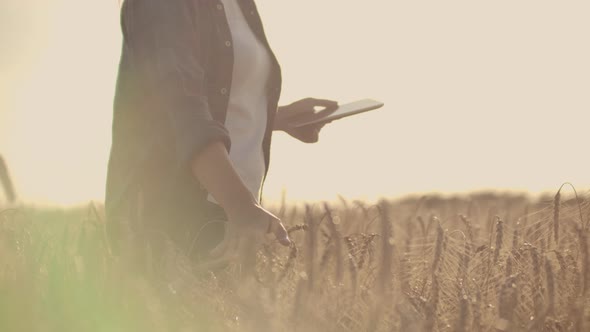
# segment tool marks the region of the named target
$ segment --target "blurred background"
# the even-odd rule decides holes
[[[281,105],[309,96],[332,99],[344,103],[368,97],[383,101],[387,105],[380,110],[333,122],[322,131],[319,144],[303,144],[280,132],[274,135],[271,167],[265,187],[265,200],[278,201],[284,189],[290,201],[334,199],[339,195],[349,198],[370,200],[431,191],[447,193],[491,189],[538,192],[556,191],[562,182],[569,181],[581,188],[590,188],[590,159],[587,152],[590,79],[590,21],[586,18],[590,8],[588,1],[423,1],[257,0],[269,41],[282,66],[284,82]],[[103,199],[110,138],[112,103],[121,43],[118,0],[105,1],[87,0],[3,0],[0,4],[0,153],[6,159],[22,201],[38,204],[67,205]]]

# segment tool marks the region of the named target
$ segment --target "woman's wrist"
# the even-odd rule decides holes
[[[252,210],[256,208],[258,204],[254,197],[248,192],[248,194],[236,195],[222,205],[227,215],[230,220],[234,220],[239,219],[250,214]]]
[[[285,109],[285,106],[278,106],[277,110],[277,114],[274,119],[273,130],[276,131],[285,131],[286,129],[286,125],[284,119],[282,115]]]
[[[235,223],[252,231],[266,233],[271,230],[271,214],[263,208],[255,201],[250,201],[246,202],[243,202],[229,211],[226,211],[229,221]]]
[[[214,142],[202,150],[200,154],[196,156],[192,165],[193,173],[201,184],[223,208],[230,218],[238,216],[242,213],[249,207],[256,204],[256,200],[235,170],[232,164],[226,149],[221,142]]]

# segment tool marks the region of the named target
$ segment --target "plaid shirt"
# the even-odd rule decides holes
[[[205,146],[214,141],[222,141],[229,150],[231,144],[228,133],[224,125],[232,80],[233,58],[232,41],[222,2],[218,0],[125,0],[121,12],[123,42],[114,103],[111,153],[109,162],[105,203],[109,220],[129,216],[130,211],[136,209],[138,192],[142,191],[144,204],[151,217],[158,214],[169,218],[171,213],[179,214],[178,218],[196,219],[207,193],[191,173],[190,162]],[[268,96],[268,119],[263,144],[265,163],[268,171],[273,119],[277,108],[281,84],[280,67],[268,44],[259,15],[253,0],[238,0],[249,25],[271,54],[272,68],[267,90]]]

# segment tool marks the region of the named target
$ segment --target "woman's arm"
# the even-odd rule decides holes
[[[193,10],[187,5],[188,1],[132,0],[127,0],[123,3],[122,14],[122,27],[125,47],[137,77],[137,84],[141,84],[144,88],[145,97],[151,102],[150,109],[162,113],[158,118],[166,122],[173,135],[169,149],[176,152],[174,161],[179,168],[187,169],[194,156],[210,143],[216,141],[222,141],[229,151],[230,145],[229,134],[223,124],[214,119],[208,102],[205,79],[205,71],[198,56],[198,41],[195,37],[195,26]]]
[[[235,170],[230,160],[225,146],[218,141],[205,147],[194,159],[192,163],[192,172],[208,191],[221,205],[227,214],[229,220],[238,231],[235,236],[245,236],[240,232],[251,233],[273,233],[276,239],[283,245],[289,245],[290,241],[286,230],[278,218],[260,206]],[[223,242],[239,241],[228,236]]]
[[[256,200],[235,170],[230,160],[224,145],[219,142],[214,142],[203,149],[194,159],[192,163],[192,168],[193,174],[223,208],[230,218],[241,215],[245,209],[249,206],[257,204]]]

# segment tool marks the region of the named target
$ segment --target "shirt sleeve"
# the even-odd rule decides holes
[[[124,42],[131,56],[131,61],[143,85],[147,87],[146,93],[157,95],[157,111],[166,112],[164,117],[168,122],[173,135],[178,165],[186,167],[197,154],[211,142],[221,141],[229,151],[231,143],[227,129],[219,122],[213,119],[211,113],[206,92],[205,72],[196,54],[199,42],[195,28],[195,18],[190,15],[194,12],[186,6],[186,1],[134,0],[126,0],[123,5],[121,17]]]

